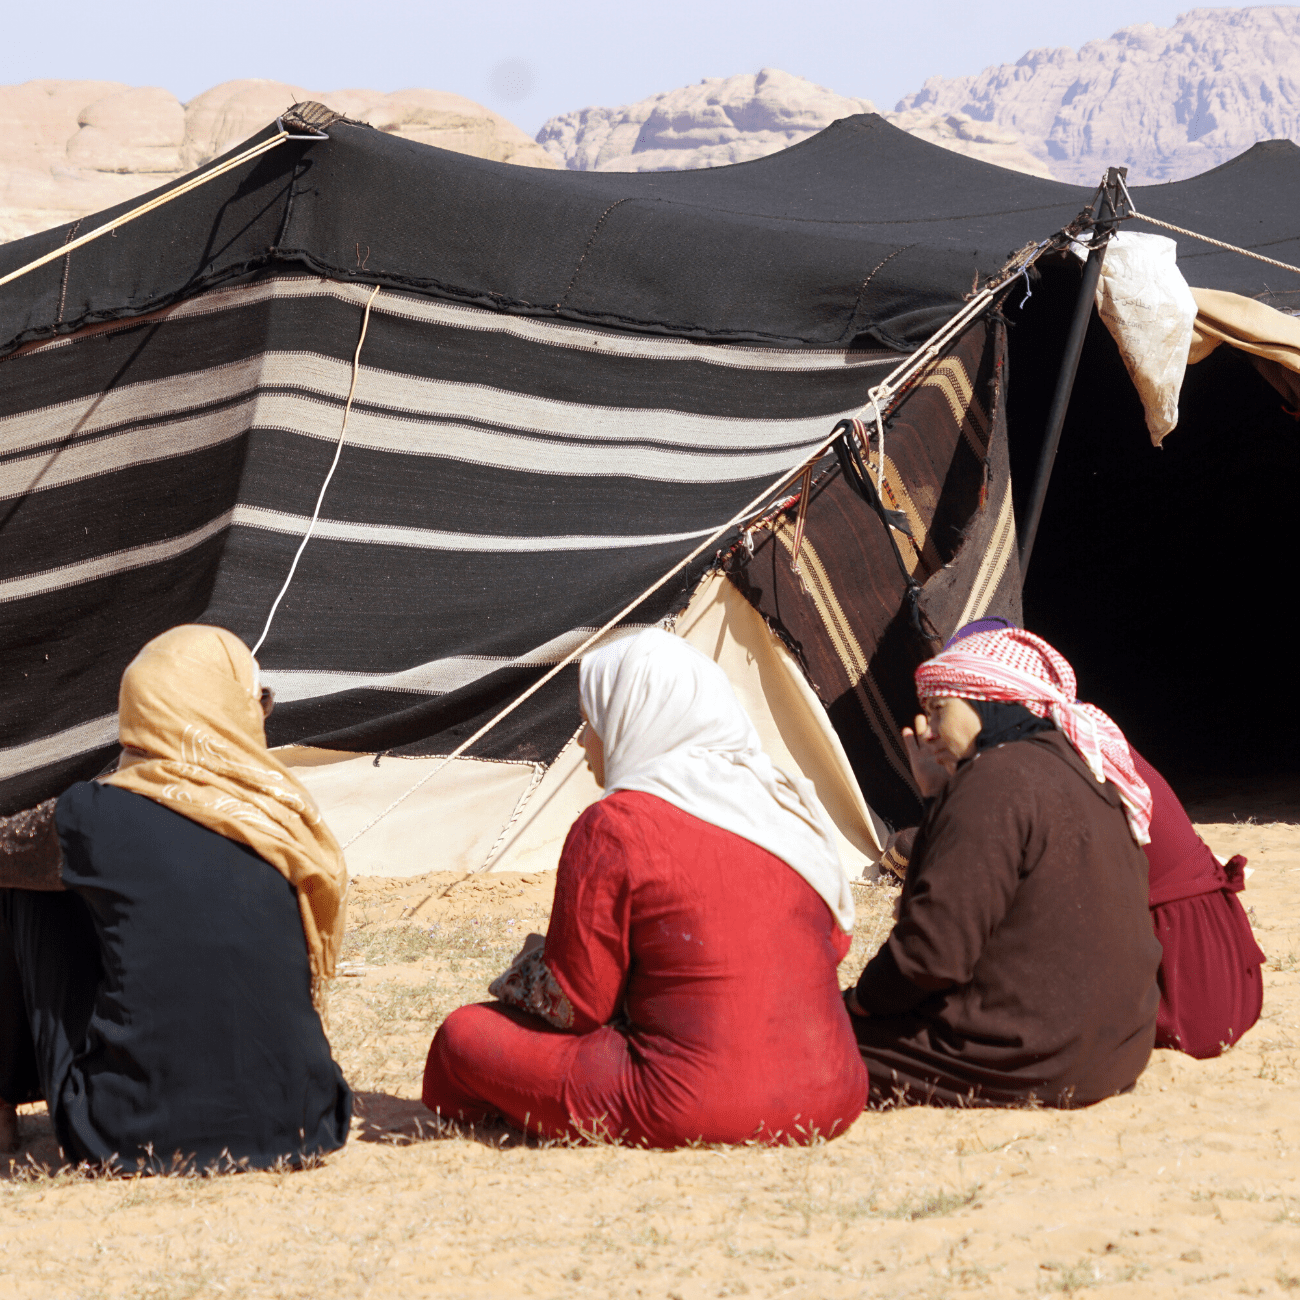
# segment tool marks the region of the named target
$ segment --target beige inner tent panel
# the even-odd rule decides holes
[[[289,746],[275,751],[314,795],[341,844],[378,816],[380,820],[345,851],[349,869],[355,875],[409,876],[434,871],[530,872],[555,869],[570,825],[602,793],[586,768],[582,748],[573,740],[543,774],[539,765],[459,759],[445,767],[389,813],[385,809],[443,761],[439,758],[384,758]],[[841,857],[850,878],[872,877],[887,829],[865,804],[837,735],[795,661],[749,604],[721,574],[707,577],[676,624],[676,631],[720,664],[757,729],[765,750],[779,767],[810,779],[835,824]]]
[[[345,844],[374,818],[380,819],[346,850],[345,856],[352,875],[411,876],[433,871],[470,871],[483,867],[505,827],[542,774],[540,765],[460,759],[447,765],[389,813],[384,810],[445,761],[440,757],[410,758],[364,754],[289,746],[276,749],[276,754],[312,794],[340,844]]]
[[[1256,370],[1295,408],[1300,408],[1300,320],[1259,302],[1230,292],[1193,288],[1192,293],[1198,309],[1188,360],[1188,365],[1199,363],[1222,343],[1247,352]]]
[[[676,632],[720,664],[754,724],[764,749],[780,769],[809,778],[836,827],[842,860],[851,879],[873,874],[889,829],[867,805],[843,747],[823,707],[791,653],[769,629],[762,617],[721,573],[708,576],[677,623]]]

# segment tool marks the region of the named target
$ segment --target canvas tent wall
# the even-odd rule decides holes
[[[862,400],[874,377],[951,313],[1012,248],[1065,224],[1089,197],[1085,191],[993,169],[924,144],[871,117],[852,119],[779,156],[712,172],[619,176],[531,171],[445,153],[336,120],[326,141],[287,144],[121,233],[61,258],[0,295],[0,433],[7,453],[0,614],[15,690],[2,735],[6,805],[20,807],[97,768],[111,750],[113,688],[121,666],[146,636],[184,618],[222,622],[253,640],[289,563],[334,447],[364,298],[378,284],[347,448],[323,518],[262,654],[286,701],[273,717],[272,740],[349,753],[442,754],[675,559]],[[984,562],[1007,541],[1005,338],[997,320],[969,334],[960,377],[942,367],[906,401],[948,408],[941,422],[896,413],[908,492],[922,536],[944,522],[923,575],[940,634],[973,609],[971,592],[1014,603],[1016,587]],[[819,467],[808,534],[834,573],[804,631],[749,590],[832,714],[848,695],[876,709],[876,734],[906,715],[906,669],[927,650],[898,620],[901,576],[870,512],[835,507],[864,550],[849,561],[822,525],[842,484],[832,464]],[[476,758],[550,766],[577,725],[571,670],[478,746]],[[864,714],[840,722],[841,747],[870,803],[881,794],[896,821],[915,811],[879,733],[856,753]],[[880,578],[858,658],[835,651],[841,593]],[[642,624],[683,608],[711,555],[633,616]],[[0,249],[0,274],[76,237],[74,227]],[[846,619],[860,625],[869,598],[853,596]],[[765,540],[779,547],[782,520],[771,518]],[[845,836],[870,841],[869,818]],[[947,449],[923,465],[928,439]]]
[[[340,838],[347,841],[425,775],[432,778],[354,843],[348,852],[349,869],[359,874],[412,875],[431,870],[525,872],[555,868],[570,825],[601,794],[586,766],[582,749],[571,741],[550,764],[460,759],[441,771],[439,759],[351,753],[290,745],[277,751],[314,793]],[[759,615],[720,573],[708,576],[675,623],[676,631],[721,665],[758,732],[765,750],[781,768],[812,780],[835,825],[841,858],[851,877],[870,874],[888,828],[867,806],[838,736],[792,655],[770,632]]]

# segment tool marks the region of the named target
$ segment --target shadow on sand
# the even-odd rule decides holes
[[[498,1120],[474,1124],[466,1124],[439,1116],[427,1109],[422,1102],[379,1092],[357,1092],[354,1103],[353,1140],[402,1146],[452,1138],[466,1139],[499,1149],[539,1145],[544,1141],[531,1134],[526,1135]]]

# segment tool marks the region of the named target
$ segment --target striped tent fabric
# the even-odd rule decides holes
[[[865,400],[870,385],[931,337],[1009,258],[1072,222],[1094,191],[1008,171],[927,143],[870,114],[843,119],[795,146],[744,164],[678,172],[581,172],[512,166],[403,140],[316,104],[301,104],[164,195],[167,203],[85,245],[77,241],[134,211],[139,200],[0,247],[0,496],[0,649],[7,690],[0,716],[0,801],[19,809],[96,770],[112,752],[116,679],[137,646],[186,618],[222,623],[255,642],[290,565],[335,450],[366,298],[377,287],[347,440],[319,522],[261,655],[280,696],[270,738],[359,753],[445,754],[683,556]],[[912,629],[895,544],[936,634],[982,612],[1016,615],[1020,603],[1006,429],[1016,474],[1032,474],[1079,280],[1076,260],[1043,256],[1000,311],[945,356],[890,410],[886,507],[904,516],[917,546],[885,527],[830,459],[816,469],[797,574],[789,564],[796,517],[776,512],[740,552],[722,539],[730,576],[801,662],[833,721],[868,803],[895,822],[916,815],[894,739],[912,706],[911,671],[931,646]],[[1208,588],[1235,590],[1247,535],[1229,521],[1205,534],[1199,568],[1171,545],[1208,491],[1201,466],[1229,429],[1243,492],[1291,483],[1289,419],[1259,375],[1220,350],[1189,372],[1176,447],[1153,463],[1118,355],[1102,335],[1085,348],[1078,388],[1108,393],[1108,438],[1095,439],[1076,397],[1031,575],[1028,614],[1133,729],[1160,718],[1141,746],[1168,758],[1241,746],[1234,693],[1223,694],[1212,747],[1180,739],[1177,709],[1152,709],[1152,690],[1174,700],[1223,663],[1181,654],[1135,673],[1131,645],[1156,645]],[[1300,152],[1273,140],[1198,178],[1132,190],[1139,210],[1292,260]],[[576,692],[567,670],[476,747],[477,757],[546,763],[576,730]],[[1286,306],[1264,264],[1183,238],[1179,252],[1194,284]],[[1197,575],[1195,583],[1134,584],[1118,611],[1107,565],[1076,541],[1099,537],[1105,560]],[[656,622],[685,603],[709,553],[634,613],[634,623]],[[1122,663],[1114,658],[1116,619],[1130,634]],[[1017,375],[1007,418],[1007,356]]]
[[[360,752],[445,754],[816,445],[899,360],[898,352],[695,341],[516,315],[384,287],[373,300],[344,447],[315,530],[260,653],[265,681],[278,692],[269,740]],[[0,798],[5,812],[29,806],[98,771],[114,752],[117,678],[142,643],[178,622],[218,623],[254,643],[302,539],[338,440],[369,287],[280,267],[200,292],[164,309],[24,345],[0,363],[0,613],[8,687],[0,727]],[[549,763],[578,726],[576,690],[568,670],[474,748],[477,756]],[[715,555],[709,553],[638,609],[631,622],[651,624],[679,609]]]
[[[778,511],[752,532],[751,548],[736,547],[726,561],[729,575],[798,657],[844,746],[847,757],[872,808],[895,826],[915,824],[922,809],[899,733],[918,709],[912,673],[960,626],[990,613],[1022,621],[1006,418],[1006,327],[997,317],[972,325],[941,360],[901,398],[886,423],[885,506],[904,515],[909,532],[894,530],[903,566],[894,559],[881,519],[847,482],[839,466],[828,466],[813,483],[795,570],[797,508]],[[915,625],[907,600],[905,571],[920,587],[921,627]],[[880,465],[877,450],[867,447],[871,473]]]

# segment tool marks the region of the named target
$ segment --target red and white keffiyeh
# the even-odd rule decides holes
[[[919,699],[941,696],[1020,704],[1039,717],[1049,717],[1085,761],[1098,782],[1112,781],[1120,794],[1133,835],[1139,846],[1148,843],[1153,803],[1150,790],[1137,772],[1124,733],[1101,709],[1076,701],[1077,680],[1069,662],[1042,638],[1020,629],[1006,628],[972,635],[919,666],[914,676]]]

